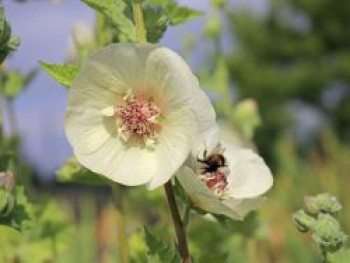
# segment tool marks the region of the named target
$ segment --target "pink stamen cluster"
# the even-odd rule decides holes
[[[220,169],[216,171],[217,172],[203,174],[200,176],[201,180],[205,183],[206,187],[216,195],[220,199],[224,199],[224,196],[227,190],[228,185],[227,174],[226,172],[223,168],[222,171]]]
[[[144,139],[155,139],[158,126],[157,118],[160,114],[159,108],[152,102],[145,100],[139,100],[132,95],[125,98],[125,105],[117,107],[116,112],[120,118],[121,122],[121,132],[126,135],[127,138],[132,134],[136,135]]]

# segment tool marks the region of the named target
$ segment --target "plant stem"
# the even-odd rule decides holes
[[[147,41],[147,31],[146,31],[144,22],[142,9],[141,6],[140,0],[133,0],[133,11],[134,21],[136,28],[136,32],[137,38],[140,43],[146,43]]]
[[[182,260],[183,263],[190,263],[191,261],[187,243],[187,241],[184,224],[183,223],[180,217],[179,211],[177,206],[173,189],[171,182],[172,181],[168,181],[164,186],[168,202],[172,217],[173,222],[175,229],[176,235],[177,237],[179,250]]]
[[[112,185],[112,191],[115,208],[116,212],[117,222],[117,233],[119,248],[120,258],[120,262],[123,263],[129,263],[129,251],[126,233],[125,228],[125,222],[122,211],[122,193],[121,188],[117,186],[119,185],[113,184]]]
[[[322,248],[321,247],[322,255],[322,262],[324,263],[328,263],[328,253],[326,249]]]

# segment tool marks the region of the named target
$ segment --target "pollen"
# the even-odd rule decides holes
[[[154,102],[150,100],[143,98],[139,98],[131,94],[127,94],[124,98],[124,103],[114,109],[115,113],[119,120],[119,126],[118,133],[124,141],[128,141],[132,137],[142,140],[146,146],[152,148],[156,141],[160,128],[160,124],[158,118],[160,115],[160,110]]]
[[[225,171],[219,171],[218,169],[218,171],[211,173],[202,174],[201,173],[200,178],[207,188],[212,192],[221,200],[226,199],[226,194],[228,190],[228,184],[227,175]]]

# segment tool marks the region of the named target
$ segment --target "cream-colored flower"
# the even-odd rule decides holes
[[[150,189],[156,188],[168,181],[184,162],[197,140],[211,129],[215,129],[215,114],[209,100],[199,86],[198,81],[182,58],[169,49],[157,45],[145,44],[113,44],[103,48],[87,59],[69,91],[68,106],[65,121],[65,128],[68,139],[72,146],[77,159],[86,167],[109,178],[114,181],[126,185],[136,185],[147,184]]]
[[[258,208],[265,199],[261,196],[269,190],[273,183],[273,179],[270,170],[261,157],[249,149],[240,148],[231,143],[219,142],[215,135],[203,143],[202,147],[198,148],[193,157],[189,159],[188,163],[177,171],[177,177],[182,186],[195,206],[205,211],[215,214],[225,215],[235,220],[242,220],[247,213]]]

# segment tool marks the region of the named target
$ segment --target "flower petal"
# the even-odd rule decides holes
[[[113,123],[111,123],[111,120],[103,116],[100,111],[92,108],[77,106],[78,107],[70,107],[66,113],[65,120],[65,129],[67,137],[70,143],[73,147],[74,152],[81,154],[88,154],[92,152],[97,150],[111,135],[113,131]]]
[[[203,183],[199,178],[194,172],[193,170],[186,166],[182,166],[177,173],[177,177],[182,186],[194,204],[194,205],[203,210],[215,214],[220,214],[225,215],[233,219],[238,220],[242,220],[241,216],[218,199],[215,195],[208,190]]]
[[[232,198],[225,200],[223,200],[223,203],[238,214],[239,214],[241,218],[243,218],[250,212],[255,210],[259,208],[266,199],[267,198],[261,197],[257,197],[259,198],[243,199],[238,199]]]
[[[249,149],[244,149],[236,147],[230,144],[223,144],[226,149],[225,152],[225,156],[229,163],[230,175],[230,183],[229,187],[230,191],[230,196],[234,198],[251,198],[256,197],[263,194],[268,191],[271,187],[273,183],[273,178],[271,174],[270,170],[261,157]]]
[[[193,110],[194,110],[198,127],[198,132],[203,136],[206,131],[216,125],[216,115],[208,97],[200,87],[197,79],[183,59],[177,54],[171,50],[163,47],[158,47],[152,51],[146,61],[145,77],[146,87],[154,87],[158,88],[155,92],[160,98],[164,98],[163,104],[167,111],[171,111],[190,104]],[[180,95],[184,95],[181,98]]]
[[[190,153],[197,130],[196,121],[190,108],[185,109],[170,113],[162,126],[164,127],[159,136],[157,146],[154,151],[155,160],[158,165],[154,177],[147,187],[151,190],[166,183],[184,162]]]
[[[156,167],[154,156],[142,148],[124,145],[116,135],[108,139],[98,150],[89,154],[80,154],[76,152],[74,153],[80,162],[94,172],[99,173],[116,182],[130,186],[139,185],[147,183],[154,175],[155,165]]]

